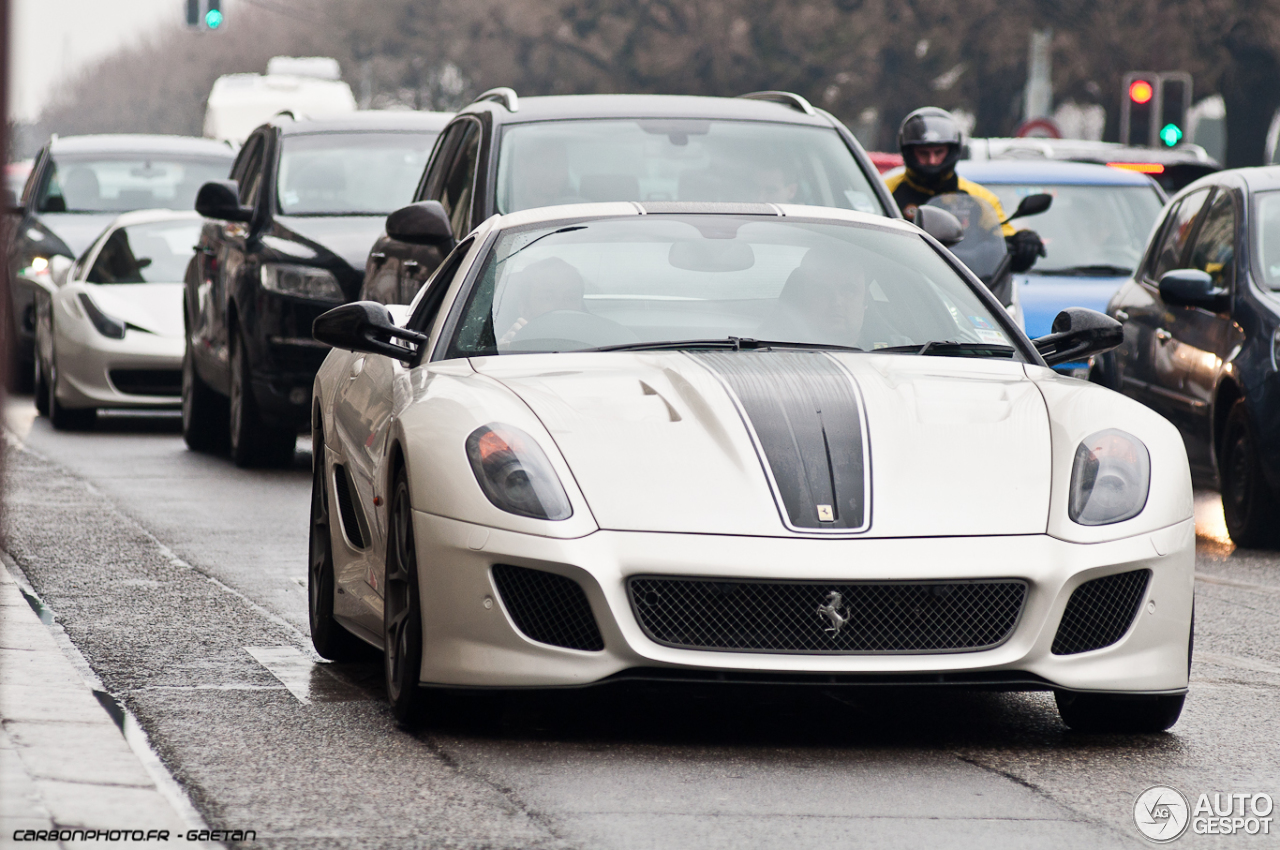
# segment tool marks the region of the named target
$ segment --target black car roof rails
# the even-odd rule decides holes
[[[517,94],[511,87],[497,87],[488,90],[476,97],[473,102],[493,101],[502,104],[508,112],[515,113],[519,111],[519,99]]]
[[[764,100],[778,103],[788,106],[809,116],[816,116],[816,112],[808,100],[797,94],[789,92],[771,90],[754,92],[740,95],[738,97],[744,99]]]

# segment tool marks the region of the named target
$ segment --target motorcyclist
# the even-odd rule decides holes
[[[886,184],[905,216],[912,218],[918,206],[941,194],[960,193],[971,195],[991,205],[1001,222],[1007,217],[996,195],[980,185],[958,176],[954,168],[961,154],[962,139],[959,124],[949,112],[936,107],[924,107],[911,112],[903,121],[899,129],[898,142],[905,166],[903,170],[887,177]],[[1010,266],[1013,272],[1022,272],[1034,265],[1036,258],[1047,255],[1039,235],[1030,230],[1015,230],[1011,224],[1004,223],[1001,229],[1012,256]]]

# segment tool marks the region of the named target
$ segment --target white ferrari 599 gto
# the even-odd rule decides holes
[[[1161,416],[1107,389],[1055,374],[1047,365],[1081,359],[1119,343],[1119,324],[1087,309],[1063,311],[1049,336],[1029,342],[991,295],[940,244],[912,225],[842,210],[768,205],[613,203],[535,210],[491,218],[461,241],[406,311],[364,301],[338,307],[315,321],[315,337],[334,346],[315,381],[310,626],[320,655],[341,659],[362,641],[384,650],[388,696],[402,722],[418,717],[432,685],[507,688],[579,685],[629,678],[723,681],[931,684],[1054,692],[1064,722],[1079,729],[1163,730],[1178,720],[1187,687],[1192,625],[1194,538],[1191,480],[1179,432]],[[425,201],[391,216],[387,229],[426,242],[448,232],[440,205]]]

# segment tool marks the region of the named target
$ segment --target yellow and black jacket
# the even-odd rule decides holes
[[[1007,217],[996,195],[980,185],[960,177],[953,172],[941,181],[935,189],[926,188],[911,179],[909,172],[904,169],[887,175],[885,179],[887,186],[905,217],[911,218],[917,206],[926,203],[935,196],[948,193],[964,193],[986,201],[994,210],[1000,222]],[[1011,224],[1006,223],[1002,227],[1002,234],[1007,237],[1016,231]]]

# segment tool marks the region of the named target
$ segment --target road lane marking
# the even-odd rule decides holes
[[[245,647],[246,651],[275,677],[302,704],[307,705],[317,702],[338,702],[371,700],[371,695],[355,685],[338,678],[323,666],[314,662],[294,646],[276,646],[272,647]]]
[[[1271,594],[1280,595],[1280,587],[1256,584],[1204,573],[1196,571],[1195,580],[1206,583],[1242,589]]]
[[[1203,662],[1259,672],[1280,675],[1280,667],[1261,660],[1201,651],[1196,651],[1193,658],[1197,662]]]

